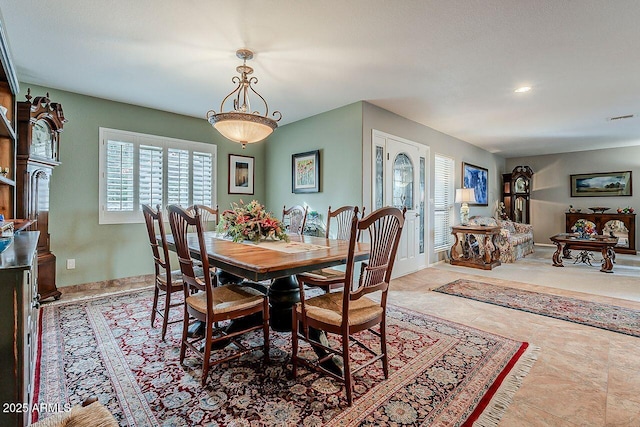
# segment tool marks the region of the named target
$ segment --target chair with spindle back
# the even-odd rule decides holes
[[[252,288],[235,284],[216,286],[217,277],[210,274],[210,267],[199,210],[197,206],[193,209],[193,214],[176,205],[171,205],[167,208],[169,212],[169,221],[174,239],[183,280],[185,301],[183,330],[180,353],[180,361],[183,365],[187,348],[203,359],[201,383],[204,387],[208,375],[209,367],[234,359],[253,351],[262,349],[265,363],[269,362],[269,306],[267,296]],[[263,320],[257,325],[252,323],[232,331],[214,327],[220,321],[233,320],[260,312]],[[195,260],[188,244],[188,233],[191,228],[195,228],[198,242],[198,253],[204,272],[204,277],[198,277],[194,274]],[[248,347],[238,339],[241,335],[259,329],[263,329],[264,341],[262,346]],[[220,343],[225,344],[230,340],[239,351],[211,362],[212,345],[216,348]],[[204,322],[205,326],[204,337],[188,338],[188,319]],[[204,347],[201,351],[200,344],[204,338]]]
[[[302,235],[303,233],[307,217],[308,207],[303,207],[299,205],[295,205],[287,209],[284,205],[282,220],[284,224],[288,224],[288,230],[289,234],[295,234]]]
[[[329,238],[334,237],[339,240],[349,240],[352,221],[354,217],[358,217],[358,208],[355,206],[343,206],[333,211],[329,205],[326,224],[325,238]],[[306,285],[319,287],[326,292],[343,287],[344,283],[344,271],[331,268],[324,268],[326,269],[315,270],[305,273],[297,274],[298,282]],[[331,223],[336,222],[336,235],[331,237]],[[365,208],[363,206],[362,212],[359,216],[360,218],[364,217]]]
[[[304,286],[299,282],[301,301],[295,305],[292,314],[292,359],[293,377],[297,377],[299,363],[344,382],[349,407],[353,402],[353,374],[379,360],[382,361],[384,375],[387,379],[389,373],[386,340],[386,307],[388,288],[404,222],[404,212],[394,207],[385,207],[377,210],[360,220],[354,216],[350,230],[349,246],[345,277],[345,287],[340,291],[327,293],[304,300]],[[370,247],[369,261],[361,263],[359,279],[354,282],[355,250],[360,231],[367,234]],[[331,334],[340,335],[342,343],[341,348],[331,348],[310,336],[310,329],[322,331]],[[352,371],[350,356],[350,345],[353,342],[372,356]],[[362,331],[366,331],[380,337],[380,352],[375,351],[354,335]],[[342,356],[345,371],[340,375],[324,367],[323,363],[335,355]],[[299,355],[299,339],[307,343],[322,354],[317,360],[308,359]],[[379,298],[368,298],[369,293],[379,293]],[[371,328],[379,325],[379,331]]]
[[[171,270],[169,255],[161,207],[158,204],[155,210],[150,205],[142,205],[142,209],[147,229],[154,260],[155,279],[154,296],[151,317],[151,326],[153,327],[155,320],[157,314],[162,318],[162,330],[161,337],[164,342],[168,324],[176,323],[183,320],[181,318],[173,321],[169,321],[169,309],[173,307],[181,306],[182,302],[171,304],[171,298],[172,294],[183,289],[182,276],[180,270]],[[164,306],[161,311],[158,307],[158,299],[164,295]]]

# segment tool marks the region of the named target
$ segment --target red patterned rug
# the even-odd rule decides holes
[[[263,366],[259,351],[211,370],[206,388],[200,386],[200,364],[194,359],[188,358],[184,367],[179,364],[179,346],[180,324],[170,325],[165,343],[160,340],[160,328],[150,328],[151,290],[144,290],[72,302],[47,304],[41,309],[40,362],[37,371],[36,402],[52,404],[77,404],[93,394],[109,408],[122,426],[223,426],[420,425],[443,426],[496,425],[535,360],[538,349],[530,345],[430,316],[392,307],[388,311],[388,341],[390,356],[390,378],[385,381],[380,366],[375,365],[355,375],[354,405],[349,409],[341,384],[317,373],[305,371],[295,380],[291,377],[290,354],[290,334],[271,332],[271,364]],[[354,346],[356,363],[364,357]],[[373,339],[367,332],[359,336],[364,341]],[[261,340],[259,331],[247,340]]]
[[[574,298],[536,292],[463,279],[459,279],[435,289],[434,291],[528,312],[590,326],[624,334],[640,337],[640,311],[628,308],[607,304],[582,300]]]

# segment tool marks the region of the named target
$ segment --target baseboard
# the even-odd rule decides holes
[[[104,289],[112,290],[125,289],[147,285],[153,285],[154,281],[154,277],[153,273],[148,275],[144,275],[113,279],[95,282],[90,282],[82,284],[60,287],[57,289],[64,294],[76,293],[93,290]]]

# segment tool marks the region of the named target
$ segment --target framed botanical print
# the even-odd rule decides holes
[[[320,154],[319,150],[311,151],[292,155],[292,193],[305,193],[320,192]]]
[[[476,201],[476,203],[468,203],[472,205],[488,206],[488,170],[485,168],[467,163],[462,163],[462,180],[464,188],[473,188]]]
[[[229,166],[228,189],[228,194],[254,194],[254,157],[229,154]]]

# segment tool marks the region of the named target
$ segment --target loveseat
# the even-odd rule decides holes
[[[469,225],[480,225],[497,226],[501,227],[500,234],[495,238],[495,242],[500,250],[500,261],[504,263],[511,263],[525,256],[534,252],[533,229],[532,225],[518,223],[508,220],[499,220],[491,217],[479,216],[474,216],[469,219]]]

